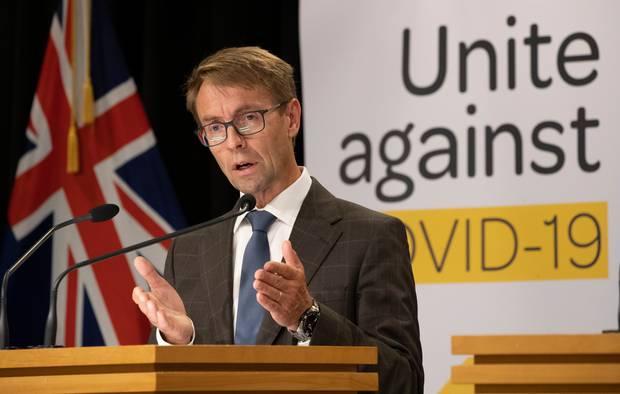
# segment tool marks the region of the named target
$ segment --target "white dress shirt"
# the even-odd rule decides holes
[[[308,193],[312,182],[308,170],[301,166],[302,172],[299,178],[267,204],[263,209],[274,215],[276,219],[270,227],[267,234],[270,250],[270,261],[282,261],[282,243],[289,238],[302,204]],[[247,213],[238,217],[233,228],[233,325],[233,335],[236,330],[237,310],[243,255],[252,234],[251,224],[245,218]],[[157,330],[156,337],[159,345],[169,345]],[[298,343],[300,345],[308,345],[310,341]],[[190,343],[193,344],[195,333],[195,329]]]

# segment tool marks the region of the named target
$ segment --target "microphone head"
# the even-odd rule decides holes
[[[256,200],[254,196],[250,194],[245,194],[239,198],[237,205],[239,211],[250,211],[255,208],[256,204]]]
[[[99,222],[106,221],[114,217],[119,211],[119,207],[115,204],[104,204],[94,208],[90,210],[90,222]]]

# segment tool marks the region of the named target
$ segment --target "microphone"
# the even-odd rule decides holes
[[[97,263],[103,260],[136,250],[157,243],[189,233],[224,221],[241,215],[254,209],[256,202],[255,198],[250,194],[244,194],[237,202],[231,211],[214,219],[201,223],[149,240],[138,243],[109,253],[95,258],[86,260],[69,267],[59,275],[54,281],[50,295],[50,301],[44,339],[44,347],[54,347],[55,343],[57,328],[57,294],[60,283],[65,276],[71,272],[80,268]]]
[[[106,221],[114,217],[119,211],[119,207],[114,204],[105,204],[92,208],[89,213],[90,214],[83,216],[87,218],[83,220],[89,220],[96,223],[99,222]]]
[[[12,275],[35,251],[39,249],[46,240],[50,238],[53,233],[58,230],[69,225],[86,221],[97,222],[107,221],[115,216],[119,211],[119,207],[114,204],[104,204],[91,209],[88,214],[84,215],[65,221],[54,226],[49,230],[14,263],[4,274],[0,291],[0,348],[6,348],[9,344],[9,330],[7,312],[7,302],[8,280]]]

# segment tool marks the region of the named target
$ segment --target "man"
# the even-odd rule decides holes
[[[187,83],[187,105],[198,124],[197,136],[208,147],[231,184],[242,193],[250,193],[256,197],[257,211],[179,238],[175,241],[168,254],[163,279],[143,257],[136,258],[135,267],[150,285],[150,293],[135,287],[132,298],[156,329],[157,341],[161,344],[209,343],[213,344],[338,345],[378,346],[380,390],[386,393],[423,393],[422,359],[417,318],[417,304],[404,227],[398,220],[334,197],[295,162],[293,144],[300,127],[301,111],[290,65],[258,47],[224,49],[203,60],[194,70]]]

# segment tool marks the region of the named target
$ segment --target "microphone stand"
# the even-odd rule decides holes
[[[9,331],[7,313],[7,303],[8,281],[12,274],[19,269],[24,262],[49,239],[54,232],[62,228],[72,224],[76,224],[84,221],[91,220],[93,217],[92,212],[91,213],[71,219],[55,225],[50,229],[31,247],[4,273],[0,290],[0,348],[7,348],[9,341]]]
[[[57,329],[57,296],[60,283],[65,276],[71,272],[80,268],[97,263],[109,258],[149,246],[153,244],[189,233],[221,222],[238,216],[254,209],[256,202],[253,196],[249,194],[245,194],[239,200],[233,210],[221,216],[206,222],[200,223],[190,227],[149,240],[138,243],[115,251],[95,258],[86,260],[76,264],[68,268],[59,275],[54,282],[50,295],[50,300],[43,347],[54,347]]]

